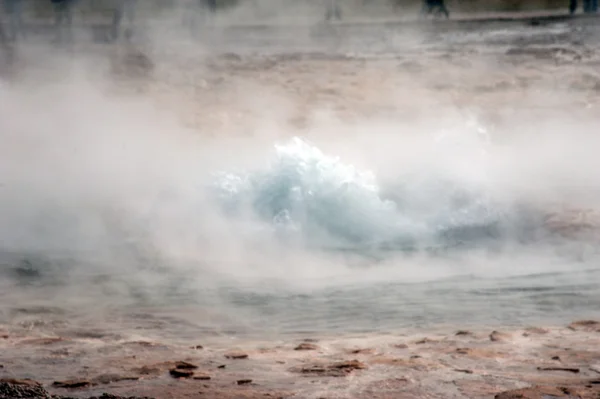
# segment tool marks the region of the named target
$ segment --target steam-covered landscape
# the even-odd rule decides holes
[[[447,2],[451,18],[417,17],[420,5],[341,1],[341,21],[324,21],[324,5],[310,2],[257,2],[219,3],[215,11],[195,10],[192,3],[166,6],[139,4],[134,18],[115,25],[110,6],[80,2],[68,32],[55,35],[51,7],[29,4],[25,11],[27,34],[13,41],[2,35],[0,62],[0,399],[9,398],[490,398],[599,398],[600,358],[599,180],[600,26],[594,13],[568,15],[568,4]],[[2,25],[10,34],[10,14],[3,14]]]

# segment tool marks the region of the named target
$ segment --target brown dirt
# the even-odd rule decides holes
[[[337,389],[335,398],[492,398],[599,398],[600,333],[593,329],[572,327],[596,325],[591,320],[560,327],[528,327],[521,330],[502,330],[511,339],[502,341],[489,340],[492,331],[475,331],[456,340],[456,330],[419,344],[424,339],[415,337],[401,350],[394,346],[398,339],[393,336],[363,338],[366,349],[349,350],[344,338],[320,339],[320,350],[297,351],[293,345],[269,346],[268,342],[249,342],[235,350],[208,341],[201,352],[188,345],[161,342],[159,346],[130,346],[106,340],[100,346],[122,345],[131,349],[127,355],[114,352],[108,358],[102,355],[97,342],[77,338],[71,343],[79,348],[79,357],[60,359],[61,366],[45,359],[46,343],[32,336],[29,340],[37,343],[30,357],[24,360],[19,354],[22,340],[2,340],[3,367],[0,371],[0,398],[28,397],[45,399],[50,394],[90,397],[107,392],[122,396],[137,396],[190,398],[194,397],[245,398],[299,398],[328,397],[327,393]],[[256,353],[242,361],[233,358],[224,358],[223,353]],[[38,381],[14,379],[27,375],[39,375]]]

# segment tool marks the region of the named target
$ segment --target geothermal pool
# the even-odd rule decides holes
[[[44,347],[27,349],[32,365],[21,359],[20,339],[63,337],[89,356],[97,342],[161,342],[169,346],[199,341],[221,347],[234,343],[319,337],[368,337],[443,331],[455,328],[518,328],[531,325],[556,325],[599,316],[600,292],[597,136],[600,78],[596,19],[523,21],[388,25],[364,24],[281,28],[234,28],[211,31],[194,43],[174,35],[149,35],[131,45],[114,48],[79,41],[72,58],[34,42],[20,49],[21,68],[16,80],[0,85],[0,218],[0,332],[6,332],[7,365],[48,379],[55,378],[57,363],[73,368],[69,355],[45,352]],[[132,55],[151,59],[152,70],[131,77],[117,67]]]

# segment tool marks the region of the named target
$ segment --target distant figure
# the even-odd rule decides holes
[[[570,14],[574,14],[577,8],[577,0],[570,0],[569,6],[569,10]]]
[[[583,0],[583,9],[584,13],[596,13],[598,10],[598,0]],[[569,8],[570,14],[574,14],[576,12],[578,5],[578,1],[576,0],[570,0]]]
[[[584,12],[587,13],[596,13],[598,10],[598,0],[586,0],[588,1],[584,1]]]
[[[184,18],[184,25],[190,29],[192,36],[196,36],[198,33],[200,28],[210,22],[217,13],[217,0],[187,0],[182,2],[184,13],[183,20]]]
[[[9,19],[9,25],[8,32],[6,35],[6,40],[13,42],[17,40],[18,36],[22,36],[23,38],[25,32],[22,17],[24,0],[4,0],[4,9]]]
[[[326,2],[326,12],[325,17],[326,21],[330,21],[333,19],[341,20],[341,8],[339,4],[339,0],[325,0]]]
[[[14,66],[15,62],[15,51],[14,47],[10,41],[8,35],[5,31],[4,25],[0,22],[0,78],[5,77],[9,77],[15,70]]]
[[[72,40],[72,23],[73,17],[72,13],[74,4],[76,0],[51,0],[54,5],[55,11],[55,18],[56,40],[60,43]]]
[[[423,5],[421,12],[421,16],[432,15],[436,16],[440,14],[444,14],[446,18],[449,18],[449,12],[445,5],[445,0],[424,0]]]
[[[182,2],[184,12],[183,21],[185,26],[190,29],[192,36],[197,36],[202,26],[210,25],[212,21],[213,21],[218,9],[218,5],[217,0],[187,0]]]
[[[9,48],[10,46],[8,35],[5,33],[4,26],[1,22],[0,24],[0,48],[3,50],[5,50]]]
[[[216,13],[217,9],[217,0],[204,0],[204,2],[206,6],[211,13]]]
[[[129,26],[126,31],[126,36],[127,38],[131,37],[132,33],[133,25],[135,17],[135,11],[137,0],[118,0],[114,11],[112,27],[112,39],[115,40],[119,38],[123,21],[125,17]]]

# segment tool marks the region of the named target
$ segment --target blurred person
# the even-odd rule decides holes
[[[76,0],[50,0],[54,5],[55,18],[56,40],[60,43],[72,40],[72,31],[73,9],[74,4]]]
[[[216,0],[189,0],[183,4],[185,4],[184,11],[185,9],[185,24],[188,25],[193,36],[196,36],[200,27],[210,22],[212,17],[216,14],[218,5]]]
[[[15,49],[12,42],[9,39],[9,37],[5,30],[5,26],[0,22],[0,78],[9,77],[15,72]]]
[[[341,8],[339,4],[339,0],[325,0],[326,2],[326,12],[325,17],[326,21],[330,21],[333,19],[341,20]]]
[[[205,0],[202,2],[206,4],[205,5],[211,13],[216,13],[217,9],[217,0]]]
[[[4,49],[5,48],[9,46],[9,43],[8,36],[5,32],[4,25],[0,19],[0,48]]]
[[[116,6],[114,11],[112,27],[112,36],[113,40],[117,40],[119,38],[124,17],[127,21],[128,27],[125,33],[126,37],[130,38],[133,33],[133,25],[135,17],[135,11],[137,3],[137,0],[117,0]]]
[[[577,8],[577,0],[570,0],[569,5],[569,10],[570,14],[574,14]]]
[[[421,12],[421,16],[430,15],[435,15],[444,14],[445,18],[449,18],[449,12],[445,4],[445,0],[424,0],[423,5]]]
[[[598,0],[583,0],[583,12],[586,13],[596,13],[598,10]],[[569,7],[570,14],[574,14],[576,12],[578,5],[578,1],[576,0],[570,0]]]
[[[8,31],[5,35],[7,40],[11,42],[15,42],[19,36],[24,37],[25,31],[22,17],[24,0],[4,0],[4,9],[9,20],[9,26]]]

